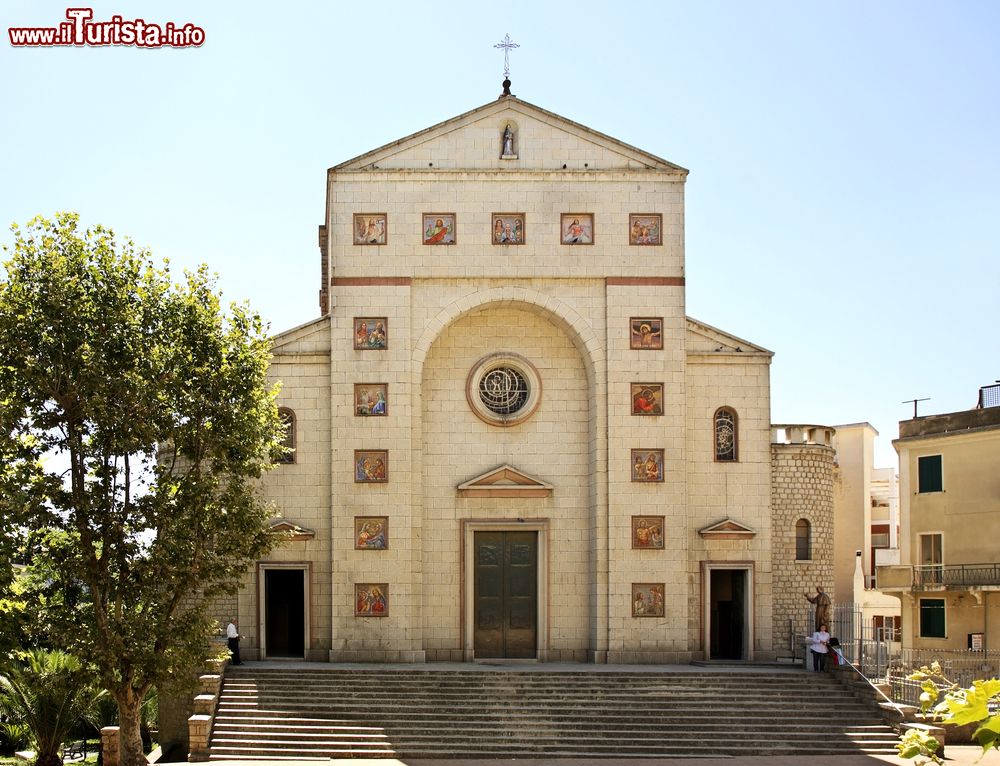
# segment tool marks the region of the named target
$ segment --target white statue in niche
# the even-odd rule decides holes
[[[515,156],[514,145],[514,133],[509,123],[504,130],[502,138],[502,157],[508,157]]]

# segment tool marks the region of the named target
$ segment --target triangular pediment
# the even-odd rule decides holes
[[[552,485],[519,470],[507,463],[458,485],[457,489],[460,495],[478,497],[486,496],[493,497],[541,497],[550,495],[553,489]]]
[[[272,337],[272,353],[276,356],[308,353],[317,354],[330,354],[330,322],[329,317],[323,316],[278,334]]]
[[[689,354],[716,354],[720,355],[735,354],[764,355],[769,357],[773,356],[773,352],[751,342],[689,317],[687,317],[686,349]]]
[[[414,170],[561,170],[586,171],[617,169],[653,170],[685,176],[687,170],[654,155],[510,95],[368,152],[331,168],[331,172]],[[502,159],[501,134],[508,123],[514,131],[514,155],[509,159]]]
[[[295,524],[286,520],[272,521],[269,526],[269,532],[282,535],[288,540],[310,540],[315,538],[315,531]]]
[[[699,530],[699,535],[704,538],[719,539],[747,539],[755,537],[757,533],[755,530],[745,525],[730,518],[726,519]]]

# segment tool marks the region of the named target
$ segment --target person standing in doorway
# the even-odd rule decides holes
[[[829,651],[830,634],[827,629],[827,625],[823,622],[813,634],[811,638],[811,649],[813,657],[813,670],[817,672],[826,670],[826,662]]]
[[[229,651],[231,652],[232,658],[231,665],[242,665],[240,654],[240,637],[238,629],[238,618],[232,617],[227,628],[227,638]]]

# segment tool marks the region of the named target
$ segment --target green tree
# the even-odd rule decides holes
[[[58,766],[62,764],[61,747],[73,728],[91,708],[100,692],[92,685],[93,679],[85,670],[79,660],[69,654],[55,650],[32,649],[6,662],[0,670],[0,712],[14,724],[24,726],[29,732],[35,748],[37,766]]]
[[[265,380],[271,350],[261,319],[241,304],[222,310],[214,281],[204,266],[175,284],[167,268],[102,226],[80,232],[77,215],[63,213],[50,220],[35,218],[23,230],[13,226],[14,242],[0,291],[0,533],[8,550],[29,531],[25,558],[49,575],[35,578],[36,596],[28,600],[52,642],[93,665],[119,707],[122,766],[145,763],[140,734],[141,704],[150,689],[188,678],[203,658],[208,638],[216,628],[207,606],[220,592],[234,593],[246,568],[274,545],[265,523],[271,514],[254,489],[280,443],[282,428],[275,405],[276,388]]]

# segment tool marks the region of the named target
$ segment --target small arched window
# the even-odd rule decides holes
[[[289,464],[295,463],[296,433],[296,419],[293,410],[283,407],[278,410],[279,417],[284,427],[284,435],[280,443],[283,451],[275,458],[274,462],[278,463]]]
[[[796,549],[796,560],[811,560],[811,525],[809,521],[805,519],[799,519],[796,523],[795,527]]]
[[[720,462],[734,462],[738,460],[738,441],[737,418],[736,412],[728,407],[722,407],[717,410],[714,417],[714,427],[715,461]]]

